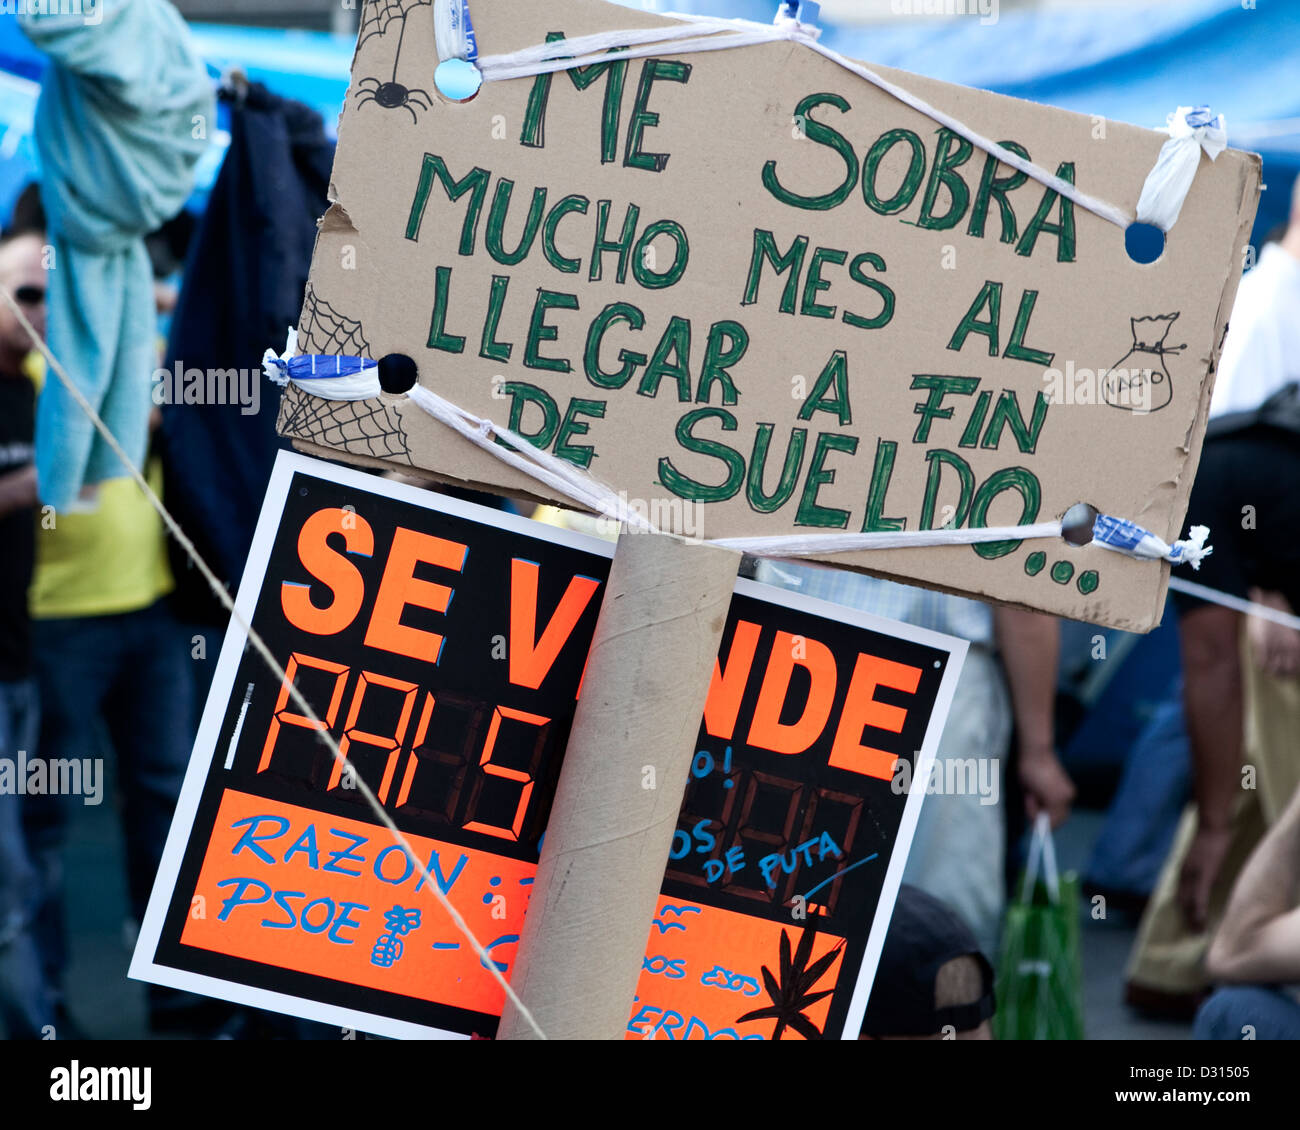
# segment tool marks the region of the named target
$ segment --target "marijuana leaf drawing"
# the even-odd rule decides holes
[[[772,1018],[777,1022],[771,1039],[779,1040],[787,1026],[809,1040],[822,1040],[823,1034],[804,1013],[811,1005],[833,993],[835,988],[814,992],[810,992],[835,962],[845,943],[843,939],[831,950],[809,965],[816,934],[816,922],[810,922],[803,932],[792,959],[789,935],[782,929],[779,950],[779,981],[766,966],[761,967],[762,977],[772,1005],[745,1013],[735,1023]]]
[[[388,81],[375,77],[365,77],[358,82],[357,107],[372,102],[384,109],[404,109],[411,113],[413,121],[417,120],[416,108],[428,110],[432,104],[427,90],[407,87],[397,81],[397,68],[409,15],[415,8],[431,6],[433,0],[374,0],[366,6],[361,23],[357,49],[373,36],[387,34],[394,22],[399,22],[401,27],[393,59],[393,69]]]

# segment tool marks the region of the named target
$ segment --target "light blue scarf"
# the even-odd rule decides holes
[[[181,17],[167,0],[103,0],[84,6],[85,16],[30,13],[20,17],[24,32],[50,59],[37,109],[34,133],[42,168],[42,196],[49,223],[48,345],[138,467],[146,454],[157,333],[152,272],[142,237],[179,213],[192,189],[192,171],[216,122],[212,84]],[[83,486],[127,473],[59,381],[49,374],[38,406],[36,458],[42,500],[58,509],[70,506]]]

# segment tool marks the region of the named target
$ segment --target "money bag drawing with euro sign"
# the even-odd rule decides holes
[[[1131,318],[1132,346],[1128,353],[1108,371],[1102,387],[1103,400],[1111,406],[1139,413],[1155,412],[1172,401],[1172,381],[1165,362],[1165,356],[1179,353],[1186,345],[1168,346],[1166,339],[1179,312],[1164,315]]]

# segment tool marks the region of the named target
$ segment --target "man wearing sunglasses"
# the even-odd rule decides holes
[[[30,337],[6,303],[0,303],[0,758],[16,765],[20,753],[35,757],[38,720],[27,596],[33,568],[37,482],[34,460],[35,386],[24,370],[24,363],[33,346]],[[0,789],[0,1017],[10,1038],[39,1039],[53,1031],[54,1006],[41,975],[32,929],[37,882],[21,833],[20,797],[8,789]],[[43,335],[45,322],[44,237],[37,231],[0,236],[0,286],[13,296],[28,321]]]

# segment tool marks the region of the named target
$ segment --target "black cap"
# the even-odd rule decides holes
[[[992,967],[979,949],[972,932],[959,915],[937,899],[913,886],[902,884],[898,893],[860,1034],[877,1037],[934,1035],[950,1024],[958,1032],[973,1030],[995,1013]],[[935,983],[938,970],[950,961],[967,955],[978,962],[984,990],[976,1001],[937,1008],[935,1004]]]

